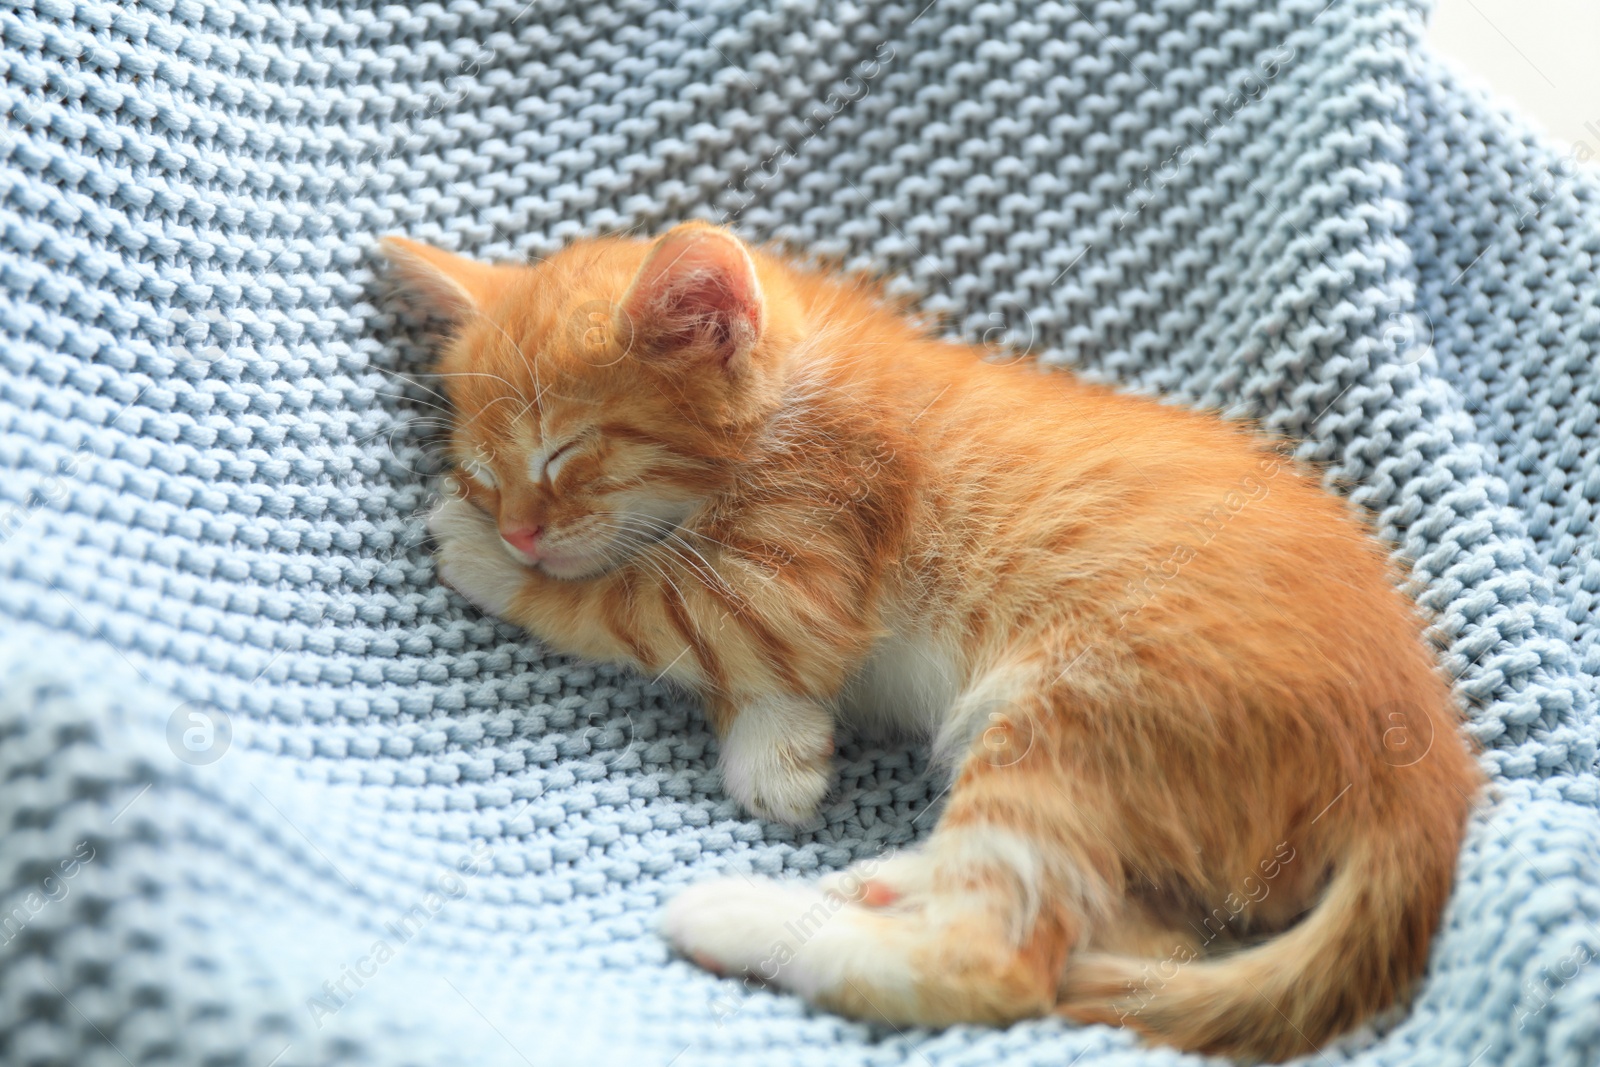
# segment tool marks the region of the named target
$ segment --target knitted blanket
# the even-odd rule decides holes
[[[1190,1062],[1121,1031],[1053,1020],[925,1033],[859,1025],[671,958],[653,929],[659,907],[679,886],[721,870],[810,877],[926,835],[943,789],[916,744],[846,744],[824,820],[800,832],[744,817],[719,789],[714,740],[692,700],[645,677],[560,659],[437,585],[420,519],[441,474],[438,400],[426,378],[432,326],[408,318],[373,260],[375,238],[396,231],[488,258],[536,257],[580,236],[702,217],[879,271],[963,337],[1152,393],[1259,419],[1373,513],[1428,610],[1494,788],[1472,826],[1427,977],[1410,1006],[1321,1049],[1316,1062],[1575,1065],[1600,1063],[1599,616],[1595,518],[1600,495],[1600,180],[1471,93],[1419,45],[1425,9],[1408,0],[944,0],[859,4],[837,0],[456,0],[405,7],[227,0],[13,0],[0,20],[0,1055],[5,1064],[640,1064],[1069,1064]],[[1402,738],[1419,760],[1436,740]]]

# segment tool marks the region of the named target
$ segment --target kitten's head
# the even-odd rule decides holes
[[[727,230],[687,223],[654,242],[609,237],[580,242],[536,265],[487,265],[400,238],[385,238],[384,249],[411,294],[456,325],[438,369],[455,413],[450,448],[458,491],[496,520],[505,549],[520,562],[558,578],[587,578],[617,566],[682,523],[730,482],[749,431],[776,406],[786,353],[798,337],[796,314],[780,264],[752,252]]]

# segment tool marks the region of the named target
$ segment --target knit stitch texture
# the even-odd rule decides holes
[[[462,0],[409,7],[226,0],[13,0],[0,11],[0,768],[0,1061],[9,1064],[827,1065],[1180,1063],[1194,1058],[1142,1047],[1130,1033],[1051,1020],[934,1033],[862,1026],[674,960],[653,930],[659,906],[681,885],[721,870],[808,877],[926,835],[943,788],[915,744],[847,744],[823,825],[797,832],[742,816],[718,787],[714,741],[693,701],[642,677],[558,658],[438,586],[420,520],[441,474],[435,401],[424,386],[431,334],[389,293],[373,254],[375,238],[396,231],[490,259],[536,257],[580,236],[702,217],[881,271],[958,333],[1144,391],[1259,419],[1374,514],[1430,611],[1495,792],[1473,824],[1427,980],[1410,1008],[1325,1047],[1312,1061],[1431,1065],[1600,1063],[1600,819],[1596,506],[1600,499],[1600,181],[1458,82],[1419,45],[1426,10],[1406,0],[1091,0],[1081,2]]]

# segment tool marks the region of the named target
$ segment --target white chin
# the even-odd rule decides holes
[[[522,566],[531,568],[535,566],[535,563],[529,559],[526,555],[501,537],[500,543],[505,552],[515,561]]]
[[[596,576],[609,568],[607,561],[601,558],[590,557],[581,559],[543,559],[534,566],[548,576],[561,580],[574,580]]]

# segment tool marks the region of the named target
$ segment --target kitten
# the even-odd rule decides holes
[[[828,790],[836,724],[898,728],[928,736],[953,780],[938,828],[923,846],[811,884],[723,879],[689,887],[665,911],[665,936],[705,968],[774,983],[840,1013],[904,1024],[1000,1023],[1045,1013],[1132,1026],[1182,1049],[1280,1059],[1307,1051],[1402,997],[1424,969],[1480,775],[1411,604],[1393,586],[1384,554],[1349,508],[1269,444],[1221,420],[1110,392],[1031,365],[986,363],[975,349],[932,339],[863,283],[803,268],[707,225],[683,224],[657,240],[587,239],[537,265],[489,266],[394,237],[385,248],[412,293],[458,326],[439,368],[454,411],[455,490],[431,515],[440,578],[485,612],[523,626],[559,651],[667,676],[699,693],[717,737],[725,789],[755,816],[807,825]]]

